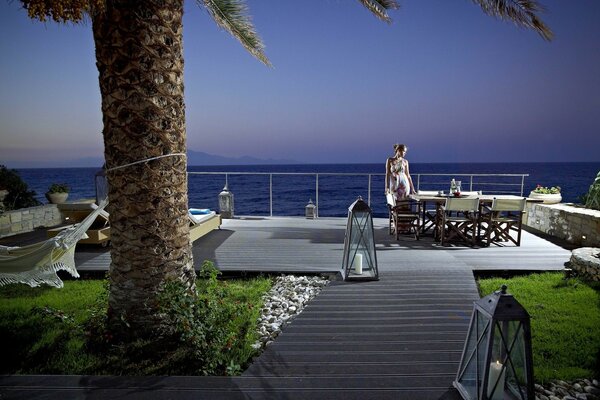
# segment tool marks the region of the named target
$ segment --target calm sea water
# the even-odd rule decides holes
[[[462,190],[469,190],[470,180],[457,174],[529,174],[524,183],[524,195],[528,194],[538,183],[544,186],[561,186],[563,202],[579,202],[579,197],[586,192],[600,169],[600,162],[580,163],[476,163],[446,164],[442,163],[428,164],[411,163],[411,173],[416,186],[418,174],[438,173],[448,175],[443,177],[420,177],[420,188],[426,190],[448,189],[451,177],[462,180]],[[371,182],[371,205],[376,216],[387,216],[384,194],[384,164],[306,164],[300,165],[202,166],[191,166],[188,171],[291,173],[342,173],[373,174]],[[20,169],[19,173],[30,188],[36,191],[38,199],[45,203],[44,194],[52,182],[66,182],[71,189],[69,200],[95,198],[94,178],[98,168],[58,168],[54,169]],[[344,176],[319,175],[319,216],[347,216],[347,208],[359,195],[367,200],[369,180],[365,175]],[[305,206],[311,198],[315,202],[315,175],[273,175],[273,215],[303,215]],[[235,214],[240,215],[270,215],[269,192],[270,184],[269,175],[243,175],[229,174],[228,185],[235,197]],[[225,183],[224,175],[189,175],[189,207],[218,209],[218,195]],[[521,178],[476,177],[473,181],[473,190],[481,190],[485,193],[502,192],[521,192]]]

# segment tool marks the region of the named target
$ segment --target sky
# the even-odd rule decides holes
[[[408,159],[412,162],[487,162],[600,161],[600,23],[600,0],[539,0],[547,8],[542,18],[556,34],[553,42],[546,42],[536,33],[487,16],[470,0],[399,0],[400,10],[391,11],[392,25],[377,20],[357,0],[247,0],[248,8],[274,68],[261,64],[192,1],[186,2],[184,18],[185,96],[188,149],[229,157],[250,156],[265,159],[289,159],[304,163],[384,163],[396,142],[409,145]],[[90,21],[82,25],[45,23],[29,20],[19,1],[0,1],[0,164],[11,166],[76,164],[84,158],[103,158],[101,104]]]

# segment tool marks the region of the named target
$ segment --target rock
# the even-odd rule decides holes
[[[576,399],[579,400],[588,400],[588,398],[587,394],[581,393],[579,393],[576,395]]]
[[[582,393],[583,391],[583,387],[578,383],[574,383],[573,385],[573,389],[578,392]]]
[[[586,386],[585,388],[584,386],[584,391],[595,396],[600,396],[600,389],[592,386]]]
[[[535,391],[539,392],[543,392],[544,389],[543,386],[542,386],[538,384],[534,384],[534,387]]]
[[[549,398],[549,400],[562,400],[558,397],[553,395],[550,395]]]

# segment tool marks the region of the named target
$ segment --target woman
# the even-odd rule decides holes
[[[403,144],[394,144],[394,156],[387,159],[386,166],[385,191],[386,194],[390,192],[395,196],[396,200],[400,200],[406,198],[412,193],[416,193],[409,170],[409,163],[404,157],[407,151],[407,146]]]

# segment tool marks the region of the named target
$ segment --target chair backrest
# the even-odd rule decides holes
[[[418,190],[418,193],[416,194],[423,195],[437,195],[438,193],[438,191],[432,191],[422,190]]]
[[[393,193],[387,193],[386,196],[387,205],[394,207],[396,204],[396,199]]]
[[[477,211],[479,208],[479,198],[458,198],[450,197],[446,199],[445,208],[446,211]]]
[[[492,204],[491,211],[517,211],[521,212],[525,210],[526,198],[514,199],[500,199],[494,198]]]

